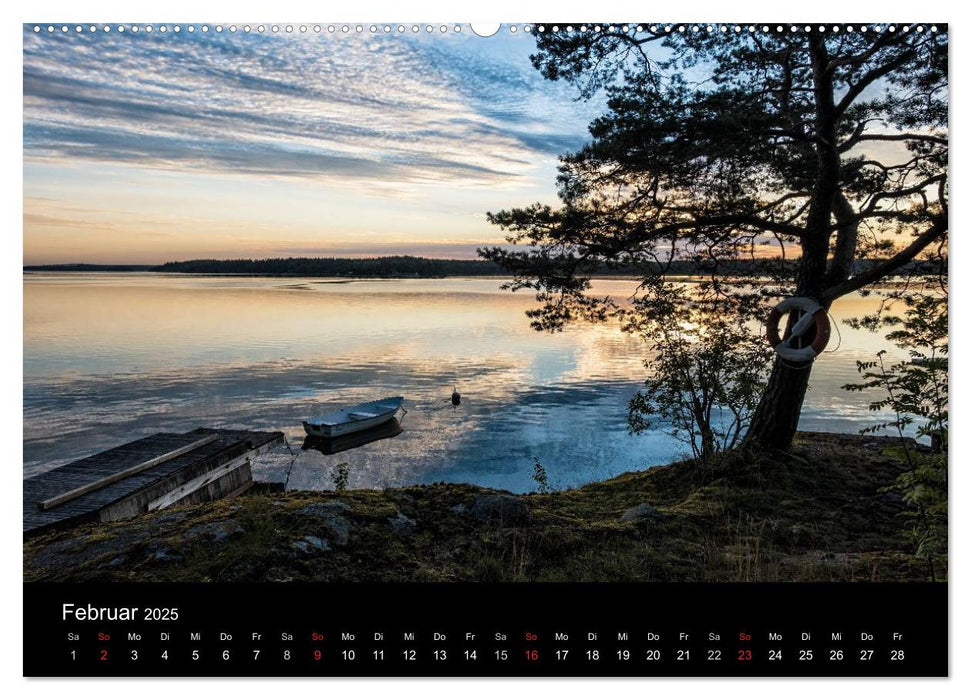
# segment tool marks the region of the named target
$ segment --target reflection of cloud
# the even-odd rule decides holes
[[[661,432],[633,438],[626,435],[626,405],[644,377],[644,343],[606,326],[579,325],[555,336],[532,332],[522,314],[530,299],[497,291],[498,280],[359,281],[337,284],[324,280],[127,276],[69,277],[29,275],[24,284],[23,453],[25,476],[152,432],[190,430],[200,425],[285,430],[292,444],[304,437],[299,421],[308,414],[389,395],[405,395],[409,411],[403,435],[326,460],[320,453],[301,453],[294,482],[312,487],[314,475],[327,475],[336,461],[352,461],[356,486],[454,480],[522,490],[532,489],[533,456],[539,457],[558,487],[670,460],[672,444]],[[855,361],[874,357],[864,333],[843,328],[839,352],[824,354],[815,369],[801,427],[851,432],[881,419],[866,410],[870,396],[845,393],[841,386],[858,378]],[[834,319],[874,310],[880,299],[852,297],[834,304]],[[596,291],[622,297],[637,283],[627,280],[596,280]],[[448,398],[454,386],[464,395],[460,409],[453,409]]]
[[[587,116],[559,94],[563,87],[543,81],[525,59],[533,40],[522,36],[507,55],[491,56],[463,51],[467,37],[307,36],[150,34],[38,35],[24,27],[24,145],[27,158],[93,160],[151,167],[379,183],[386,189],[396,184],[446,182],[462,185],[493,186],[520,180],[537,162],[577,147],[584,141]]]

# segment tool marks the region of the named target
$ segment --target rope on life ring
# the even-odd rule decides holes
[[[797,362],[810,362],[824,350],[830,339],[831,328],[827,312],[819,303],[809,297],[791,297],[783,301],[771,310],[766,320],[766,339],[780,357],[786,360]],[[802,315],[795,324],[789,336],[783,339],[779,332],[779,324],[783,314],[792,311],[801,311]],[[814,322],[816,333],[811,343],[802,348],[794,346]]]

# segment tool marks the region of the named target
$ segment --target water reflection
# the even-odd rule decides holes
[[[645,344],[610,326],[579,326],[554,335],[534,333],[522,313],[534,303],[528,295],[500,292],[494,279],[401,280],[331,283],[325,280],[174,277],[151,275],[24,275],[24,473],[30,475],[91,453],[154,432],[187,431],[199,426],[283,430],[292,446],[304,443],[301,421],[308,416],[390,395],[404,395],[409,412],[404,432],[348,449],[298,449],[289,482],[293,488],[332,488],[331,475],[338,462],[348,462],[350,488],[459,480],[520,491],[536,488],[531,478],[534,457],[542,462],[554,487],[572,486],[677,458],[683,450],[662,428],[635,437],[627,434],[626,404],[642,383]],[[839,387],[858,378],[854,363],[888,346],[881,336],[847,327],[844,319],[873,310],[876,299],[842,299],[832,311],[841,335],[817,362],[801,425],[805,429],[854,431],[877,419],[867,411],[868,395],[849,394]],[[258,477],[281,479],[292,459],[286,454],[255,466]],[[633,281],[598,279],[594,290],[622,299],[634,289]],[[461,405],[451,404],[453,386],[461,388]]]
[[[393,419],[383,424],[371,429],[334,438],[321,438],[308,435],[304,440],[301,450],[314,450],[326,456],[337,454],[351,449],[358,448],[376,441],[395,437],[403,433],[403,428],[397,419]]]

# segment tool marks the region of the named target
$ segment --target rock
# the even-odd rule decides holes
[[[300,551],[307,554],[317,553],[331,551],[331,546],[327,540],[311,535],[305,535],[299,540],[295,542],[293,546]]]
[[[333,518],[325,521],[325,526],[331,534],[335,544],[338,546],[346,546],[349,540],[350,531],[353,529],[353,525],[347,519],[341,518]]]
[[[34,564],[41,566],[62,566],[66,560],[72,559],[69,555],[85,550],[87,540],[84,536],[76,536],[71,538],[53,542],[42,549],[34,558]]]
[[[278,583],[291,583],[294,579],[292,575],[290,575],[284,571],[275,568],[266,572],[265,579],[267,582]]]
[[[148,548],[147,553],[149,561],[160,563],[174,563],[184,561],[184,556],[180,553],[160,544],[156,543]]]
[[[340,516],[351,511],[351,508],[341,501],[329,501],[309,504],[297,510],[297,514],[302,515],[318,517],[329,517]]]
[[[471,514],[476,518],[482,521],[498,521],[502,525],[511,525],[525,522],[529,517],[529,509],[523,499],[510,495],[496,494],[494,495],[482,495],[477,497],[471,508]]]
[[[339,546],[347,546],[350,532],[354,526],[348,519],[342,516],[352,509],[341,501],[330,501],[332,502],[316,503],[310,504],[297,510],[297,514],[321,519],[323,527],[329,532],[334,545]]]
[[[392,533],[402,537],[410,535],[414,532],[417,526],[415,521],[401,513],[399,511],[396,516],[388,519],[388,526]]]
[[[657,508],[647,503],[642,503],[628,510],[620,516],[620,522],[626,522],[641,523],[647,521],[654,521],[662,518],[663,516]]]
[[[260,566],[255,562],[249,559],[236,562],[220,573],[217,580],[221,582],[248,582],[260,580],[262,571]]]
[[[152,521],[151,525],[154,529],[161,525],[175,524],[180,523],[188,517],[189,513],[186,511],[174,511],[157,516]]]
[[[205,539],[215,542],[221,542],[232,536],[244,533],[245,532],[241,525],[235,520],[227,520],[222,522],[206,523],[195,525],[187,530],[184,536],[184,541],[191,541],[197,539]]]
[[[68,567],[73,567],[98,558],[106,557],[124,556],[139,539],[137,534],[130,532],[111,533],[116,536],[106,539],[97,538],[93,541],[86,536],[78,536],[54,542],[43,548],[32,560],[32,565],[53,569],[62,569]]]
[[[452,506],[451,510],[454,514],[459,515],[463,515],[467,513],[468,509],[466,505],[462,504],[456,504],[458,505]]]

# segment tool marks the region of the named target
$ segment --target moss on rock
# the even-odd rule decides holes
[[[232,500],[170,509],[112,523],[86,525],[25,540],[24,569],[26,581],[821,581],[922,580],[926,575],[902,532],[900,499],[881,491],[907,467],[890,439],[827,434],[800,435],[790,453],[751,455],[739,451],[725,455],[715,467],[702,467],[691,460],[631,473],[563,492],[515,495],[465,484],[438,484],[379,490],[251,495]]]

